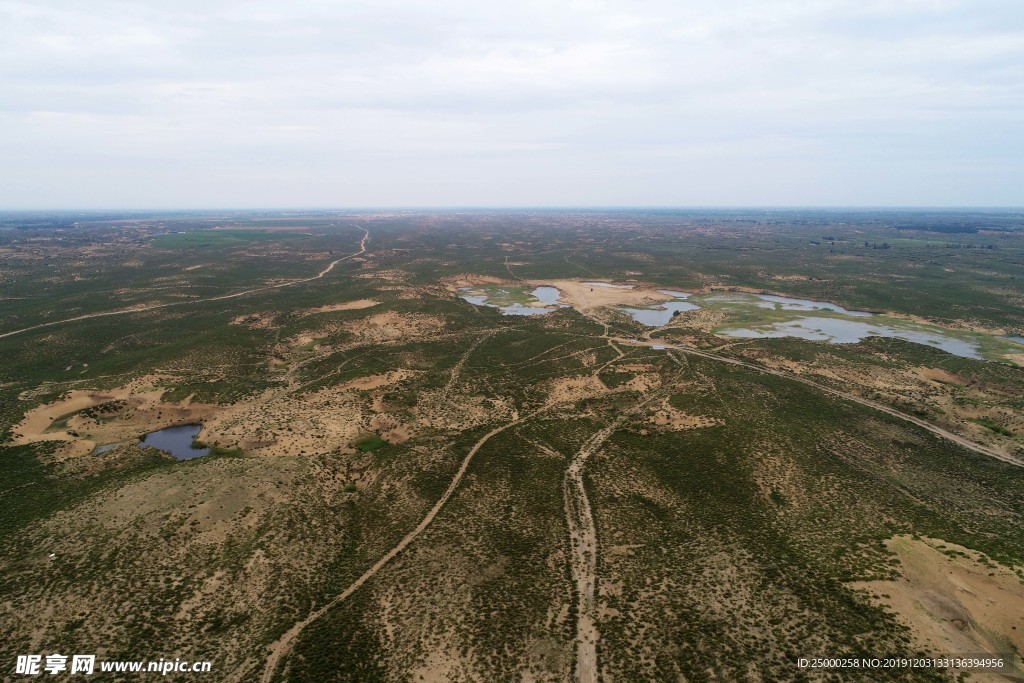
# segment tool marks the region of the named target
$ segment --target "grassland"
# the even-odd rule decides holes
[[[788,312],[726,306],[681,314],[660,330],[645,329],[612,307],[563,307],[542,315],[512,316],[459,299],[459,282],[471,280],[514,303],[528,303],[529,281],[600,280],[651,288],[774,292],[892,314],[969,336],[1020,335],[1024,329],[1024,217],[1011,213],[686,212],[483,212],[4,217],[0,234],[0,336],[0,376],[0,660],[31,652],[96,652],[106,659],[212,659],[215,681],[865,680],[862,672],[837,669],[817,676],[795,667],[798,656],[940,655],[953,646],[1012,653],[1024,646],[1024,505],[1024,415],[1024,371],[1012,362],[972,360],[906,341],[873,337],[846,346],[791,338],[732,340],[715,332]],[[140,434],[188,410],[215,454],[183,462],[131,444],[95,456],[82,454],[85,435]],[[24,439],[24,417],[72,393],[98,397],[85,408],[55,413],[38,438]],[[990,606],[961,602],[932,576],[957,573],[1003,596]],[[576,537],[592,527],[593,597],[579,594]],[[872,680],[955,680],[957,671],[880,671]],[[582,616],[594,620],[595,663],[579,661]],[[911,607],[936,594],[949,614],[932,619]],[[910,416],[979,446],[973,451],[901,417]]]

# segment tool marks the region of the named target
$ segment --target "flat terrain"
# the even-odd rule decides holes
[[[18,654],[93,653],[106,660],[180,659],[213,661],[212,681],[426,681],[865,680],[863,670],[799,670],[799,657],[1008,655],[1019,675],[1024,622],[1024,354],[1024,245],[1024,214],[1009,212],[747,211],[383,212],[0,215],[0,658],[12,666]],[[727,330],[789,322],[796,314],[757,295],[814,300],[971,344],[978,357],[955,355],[930,344],[874,335],[847,344],[787,337],[736,338]],[[209,456],[179,461],[138,443],[146,432],[195,423]],[[1007,680],[1004,673],[923,669],[873,670],[871,681]],[[656,309],[678,299],[662,290],[691,293],[694,306],[649,327],[625,309]],[[536,288],[557,289],[557,304],[537,300]],[[825,308],[813,314],[836,320],[846,314]]]

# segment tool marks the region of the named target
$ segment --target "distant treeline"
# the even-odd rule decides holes
[[[897,230],[906,230],[923,231],[948,234],[959,233],[976,233],[983,229],[1004,231],[1010,228],[983,226],[979,226],[960,224],[944,224],[932,225],[910,224],[900,224],[892,226]]]

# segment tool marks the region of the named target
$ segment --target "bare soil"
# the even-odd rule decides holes
[[[58,451],[58,459],[88,454],[99,444],[109,444],[134,439],[144,433],[174,425],[205,420],[221,410],[221,406],[193,403],[187,399],[178,403],[163,402],[162,397],[166,389],[156,385],[165,377],[152,375],[138,378],[123,386],[107,390],[72,390],[58,400],[34,408],[12,429],[14,444],[24,444],[42,441],[64,441],[68,444]],[[103,404],[111,404],[108,410],[95,417],[79,414],[67,416]],[[54,422],[63,418],[66,424],[58,428],[53,427]]]
[[[351,301],[334,304],[313,308],[304,309],[297,312],[301,315],[308,315],[331,312],[357,310],[368,308],[379,305],[379,302],[368,299],[360,299]]]
[[[605,287],[588,285],[578,280],[563,280],[541,281],[530,281],[531,285],[556,287],[561,293],[560,300],[571,305],[579,310],[590,310],[602,307],[617,306],[647,306],[670,300],[671,296],[663,294],[655,290],[638,287],[631,288]]]
[[[1011,569],[988,560],[975,551],[937,539],[897,536],[886,542],[886,547],[897,555],[901,579],[894,581],[861,582],[852,585],[869,590],[873,600],[891,610],[911,629],[916,645],[924,651],[941,656],[988,653],[997,654],[1024,650],[1024,581]],[[975,673],[970,680],[1003,681],[1002,676]]]

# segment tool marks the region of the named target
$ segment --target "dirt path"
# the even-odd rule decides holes
[[[662,341],[640,340],[629,340],[617,338],[620,343],[628,344],[657,345],[683,353],[697,356],[746,368],[760,373],[773,375],[798,382],[835,396],[887,414],[920,427],[940,437],[977,453],[1020,467],[1024,467],[1023,461],[977,443],[916,417],[890,407],[856,395],[815,382],[797,375],[702,351],[685,346],[669,344]]]
[[[568,256],[563,258],[566,262],[584,271],[590,275],[594,277],[599,277],[595,272],[588,268],[582,265],[570,260]],[[575,256],[577,252],[573,251],[570,255]]]
[[[334,260],[316,275],[306,278],[250,289],[235,293],[200,299],[134,307],[112,311],[93,313],[70,318],[47,322],[0,334],[0,339],[32,330],[92,318],[131,314],[175,306],[181,306],[213,301],[218,301],[236,298],[258,292],[292,286],[323,278],[339,263],[365,253],[366,249],[366,244],[369,239],[369,232],[363,228],[364,235],[360,242],[360,250],[353,253]]]
[[[512,270],[510,266],[509,260],[509,256],[507,254],[504,258],[504,266],[507,271],[514,280],[523,281],[523,279],[515,274]]]
[[[547,404],[529,414],[511,421],[492,430],[479,439],[468,452],[446,490],[417,526],[404,537],[390,550],[343,591],[304,619],[296,623],[270,646],[270,653],[266,661],[261,680],[265,683],[270,683],[280,663],[289,653],[295,640],[305,628],[317,620],[356,591],[410,544],[419,534],[429,526],[459,485],[473,457],[486,442],[496,435],[514,426],[526,421],[557,404]],[[457,380],[463,366],[473,350],[494,332],[477,340],[452,368],[445,391],[448,392]]]
[[[600,447],[622,422],[622,418],[594,434],[573,457],[566,471],[563,484],[565,510],[570,542],[570,566],[576,589],[577,611],[576,646],[576,680],[580,683],[597,683],[597,656],[596,647],[599,636],[596,623],[596,607],[595,598],[597,563],[597,539],[596,528],[583,480],[583,467],[590,455]]]
[[[570,567],[576,587],[577,611],[576,646],[576,682],[581,683],[598,683],[597,645],[599,640],[595,599],[597,572],[598,542],[595,523],[583,479],[585,463],[626,420],[663,396],[663,392],[656,392],[623,413],[609,425],[592,435],[573,457],[566,471],[563,483],[565,510],[570,542]]]
[[[606,321],[580,310],[583,315],[606,328],[603,337],[610,341],[616,341],[626,346],[659,346],[676,351],[738,366],[761,373],[773,375],[798,382],[829,394],[887,414],[920,427],[940,437],[977,453],[1020,467],[1024,467],[1024,462],[1017,458],[1005,454],[972,441],[921,419],[885,405],[841,390],[832,388],[809,379],[790,373],[760,366],[754,364],[681,345],[671,344],[664,341],[651,339],[651,334],[657,330],[651,329],[646,332],[643,339],[629,339],[611,336]],[[717,348],[727,348],[728,344]]]
[[[479,439],[468,452],[451,482],[443,494],[416,527],[342,592],[325,604],[294,625],[277,641],[270,646],[270,653],[267,659],[261,680],[266,683],[271,681],[280,661],[289,653],[296,638],[303,630],[356,591],[410,544],[421,533],[428,527],[458,487],[473,457],[486,442],[496,435],[512,427],[520,424],[557,405],[552,402],[524,416],[511,421],[492,430]]]
[[[472,343],[452,368],[450,374],[449,379],[444,389],[444,397],[449,397],[452,389],[457,382],[461,373],[461,371],[470,355],[485,341],[497,334],[496,330],[482,336]]]
[[[593,436],[575,456],[565,478],[566,510],[574,540],[573,572],[577,579],[581,600],[586,596],[586,622],[582,617],[584,610],[580,610],[581,618],[578,624],[580,661],[587,660],[588,677],[579,680],[597,683],[596,653],[597,633],[593,606],[596,581],[596,530],[582,480],[582,468],[587,457],[597,449],[631,413],[654,400],[652,396]],[[296,639],[302,631],[353,594],[401,552],[430,525],[458,487],[474,456],[487,441],[501,432],[525,422],[548,410],[562,404],[553,400],[532,412],[493,429],[478,440],[467,453],[454,477],[445,491],[416,527],[342,592],[295,624],[271,645],[261,679],[263,683],[270,683],[280,664],[290,652]],[[472,351],[490,334],[472,345],[452,369],[447,389],[453,385]]]

